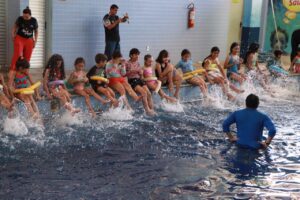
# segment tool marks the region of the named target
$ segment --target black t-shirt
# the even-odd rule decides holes
[[[38,25],[37,20],[33,17],[32,16],[30,20],[25,20],[21,15],[16,21],[16,23],[15,23],[17,26],[18,27],[17,34],[18,35],[25,38],[32,38],[33,36],[33,32],[38,29]]]
[[[119,20],[119,17],[117,15],[113,16],[111,16],[108,14],[106,14],[103,19],[103,22],[105,30],[105,40],[108,41],[114,41],[118,42],[120,41],[119,28],[119,24],[117,24],[114,28],[110,30],[107,28],[105,27],[107,26],[114,23]]]

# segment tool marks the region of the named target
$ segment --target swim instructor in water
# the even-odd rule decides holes
[[[259,103],[259,97],[253,94],[250,94],[246,99],[246,108],[244,109],[233,112],[223,123],[223,132],[225,132],[231,142],[236,142],[238,146],[246,148],[255,149],[260,149],[260,148],[264,149],[268,147],[276,133],[276,129],[273,123],[270,118],[266,115],[258,111],[257,110]],[[230,126],[234,123],[236,123],[237,131],[237,136],[234,136],[230,131]],[[268,130],[268,138],[263,142],[263,130],[265,126]]]

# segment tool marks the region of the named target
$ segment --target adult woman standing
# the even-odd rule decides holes
[[[10,71],[15,71],[15,66],[16,62],[20,56],[22,56],[29,62],[30,62],[31,56],[36,43],[38,38],[38,25],[37,20],[33,17],[31,15],[31,10],[27,6],[23,11],[23,15],[19,17],[18,17],[12,30],[12,39],[14,43],[14,52],[10,68]]]

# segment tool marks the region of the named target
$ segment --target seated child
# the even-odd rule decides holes
[[[109,80],[109,87],[110,87],[119,93],[123,98],[123,100],[128,109],[131,109],[126,96],[126,90],[130,96],[136,101],[137,101],[141,100],[142,96],[139,97],[131,87],[125,78],[126,72],[125,60],[123,59],[122,58],[122,54],[119,52],[114,52],[112,56],[112,60],[107,63],[106,68],[106,74]]]
[[[228,84],[230,88],[237,93],[241,93],[245,91],[239,89],[232,84],[228,81],[226,76],[224,70],[221,65],[218,58],[219,54],[220,51],[218,47],[213,47],[211,50],[211,54],[205,58],[202,64],[203,66],[206,70],[208,74],[208,79],[210,82],[211,83],[217,84],[221,86],[224,94],[228,97],[229,100],[233,100],[235,98],[229,93],[228,88]]]
[[[238,81],[240,85],[241,84],[246,80],[246,75],[242,73],[239,72],[240,66],[243,62],[243,58],[242,60],[239,55],[240,49],[239,43],[233,42],[230,48],[230,53],[227,57],[224,63],[224,68],[227,69],[227,78],[236,81]]]
[[[5,83],[4,77],[0,72],[0,85],[2,85],[2,91],[6,96],[6,97],[10,98],[10,94],[7,86]]]
[[[191,59],[191,54],[189,50],[185,49],[181,52],[181,55],[182,59],[176,66],[176,68],[180,68],[182,70],[183,74],[194,71],[195,69],[193,65],[193,63]],[[202,78],[202,77],[196,74],[190,78],[186,79],[186,82],[192,85],[198,86],[200,89],[204,97],[207,96],[208,91],[207,86],[205,82]],[[203,74],[206,75],[206,73]]]
[[[182,83],[182,78],[181,76],[170,62],[169,58],[169,54],[168,51],[164,50],[162,50],[159,54],[157,59],[156,60],[156,64],[155,71],[156,75],[163,84],[163,85],[167,85],[169,90],[175,98],[179,98],[180,87]],[[176,88],[175,92],[174,94],[174,89],[173,85],[175,84]]]
[[[130,59],[125,63],[126,67],[128,82],[131,86],[134,91],[138,93],[142,96],[143,105],[145,110],[148,115],[155,115],[153,104],[152,96],[151,93],[142,78],[143,72],[142,68],[139,63],[138,59],[140,54],[139,50],[135,48],[133,48],[132,50],[131,48],[129,55]]]
[[[178,101],[174,98],[170,97],[164,93],[164,92],[161,88],[161,81],[156,78],[158,77],[153,76],[153,69],[152,67],[153,59],[151,55],[148,54],[144,56],[144,60],[143,75],[145,82],[148,87],[151,91],[154,91],[160,95],[162,99],[166,99],[168,101],[174,103]]]
[[[284,68],[283,70],[281,59],[281,57],[283,53],[281,50],[276,50],[274,51],[274,55],[273,59],[268,62],[268,67],[271,73],[276,76],[278,77],[287,76],[289,74]]]
[[[84,70],[85,64],[85,60],[80,57],[76,59],[74,63],[75,69],[70,75],[69,80],[68,78],[68,83],[74,86],[74,92],[79,95],[84,97],[85,99],[86,104],[89,110],[93,117],[97,116],[91,104],[90,99],[90,95],[92,95],[97,100],[103,104],[110,102],[105,100],[94,91],[89,83],[89,79],[87,78],[86,73]]]
[[[5,94],[3,89],[4,89],[3,85],[1,85],[5,83],[4,82],[3,80],[0,85],[0,105],[6,109],[9,113],[9,114],[12,113],[14,105],[13,107],[13,103],[10,102],[9,98],[7,98],[6,94]]]
[[[33,94],[31,93],[16,92],[16,89],[22,89],[30,87],[31,84],[29,80],[29,70],[28,70],[30,66],[29,62],[23,57],[19,57],[19,58],[16,63],[16,70],[13,76],[9,77],[9,83],[8,83],[11,94],[11,96],[14,96],[22,101],[25,105],[30,114],[33,119],[40,119],[39,111],[36,103],[33,97]]]
[[[67,91],[65,87],[64,80],[66,78],[64,66],[64,61],[61,55],[57,54],[55,54],[50,57],[46,66],[43,73],[43,86],[48,98],[51,99],[54,97],[60,100],[65,109],[66,109],[71,112],[72,116],[73,115],[81,110],[79,109],[75,109],[71,103],[71,100],[69,92]]]
[[[296,52],[296,55],[293,60],[291,64],[291,65],[290,69],[295,73],[300,73],[300,48],[299,46]]]
[[[91,80],[91,77],[94,76],[99,76],[105,78],[106,78],[105,69],[105,68],[107,61],[107,56],[103,54],[97,54],[95,57],[95,59],[96,65],[91,68],[87,74],[87,76],[89,79],[89,81],[95,91],[104,95],[110,100],[112,105],[116,107],[118,106],[118,101],[115,97],[115,95],[114,91],[110,88],[108,87],[108,83],[105,82],[100,80]]]

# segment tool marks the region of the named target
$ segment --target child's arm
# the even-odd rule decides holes
[[[15,71],[11,70],[9,72],[8,87],[9,92],[11,97],[14,97],[14,92],[13,94],[14,89],[14,85],[12,84],[14,84],[14,80],[16,73]]]
[[[49,90],[48,83],[49,79],[48,81],[49,74],[49,70],[48,68],[45,72],[43,80],[43,88],[46,93],[47,97],[50,99],[52,99],[52,97]]]
[[[72,72],[69,77],[68,81],[67,82],[72,85],[75,83],[75,79],[74,72]]]
[[[227,56],[225,61],[224,64],[224,68],[227,69],[233,66],[234,66],[234,62],[233,64],[229,64],[230,57],[228,56]]]
[[[120,70],[121,76],[126,76],[126,66],[124,61],[122,64],[121,62]]]
[[[218,59],[217,60],[217,65],[221,73],[225,80],[227,79],[224,68],[222,67]]]
[[[290,68],[289,70],[293,72],[294,70],[295,60],[296,62],[296,56],[291,63]]]
[[[159,77],[158,77],[159,79],[162,75],[161,68],[161,64],[157,63],[156,63],[155,69],[156,69]]]

